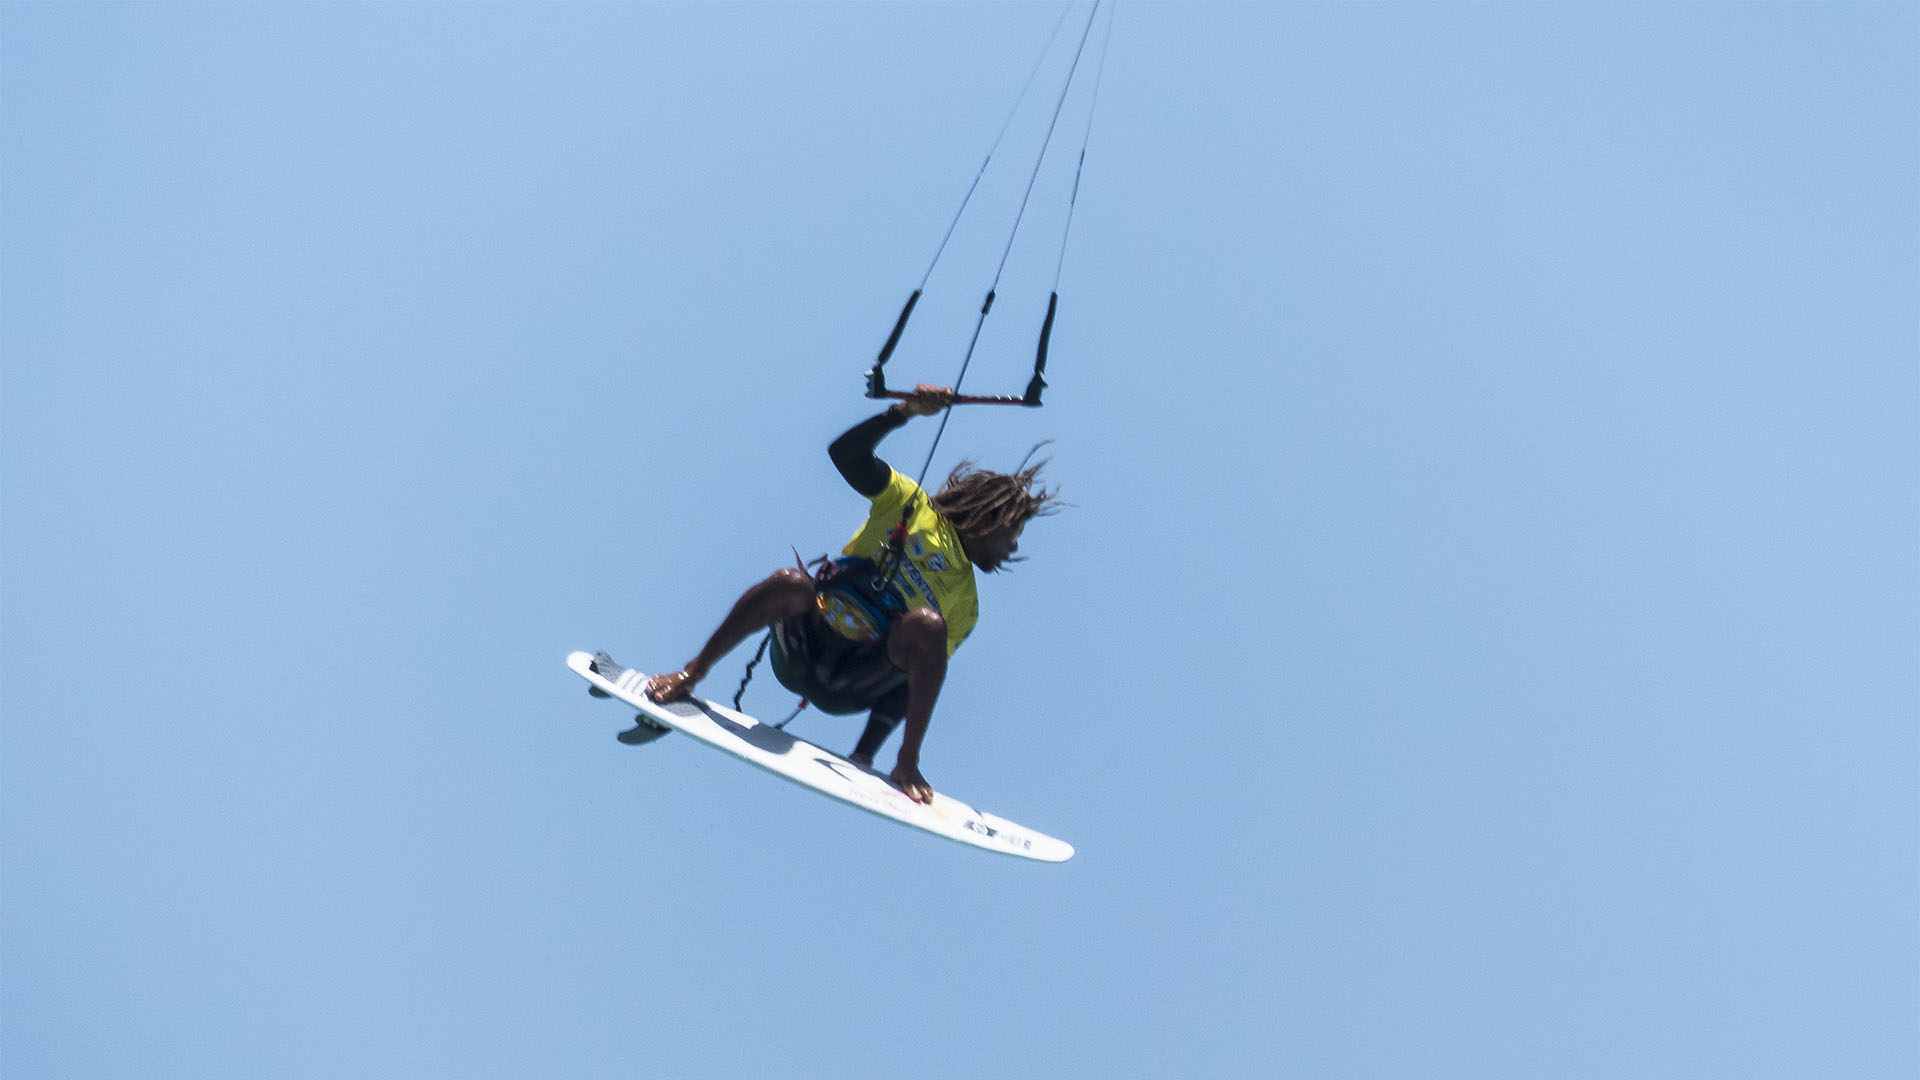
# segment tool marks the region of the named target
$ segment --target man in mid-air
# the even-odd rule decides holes
[[[933,415],[953,404],[953,390],[922,384],[908,398],[846,431],[829,446],[830,458],[851,487],[871,501],[869,516],[838,559],[823,562],[814,576],[794,567],[777,571],[745,591],[699,653],[679,671],[651,677],[645,693],[659,704],[685,697],[720,659],[752,634],[771,626],[771,662],[778,681],[826,713],[842,715],[868,710],[869,722],[850,760],[868,767],[883,740],[904,718],[904,732],[891,780],[916,802],[928,802],[933,792],[919,769],[921,747],[953,653],[976,625],[978,614],[974,569],[993,573],[1014,560],[1026,522],[1059,509],[1058,495],[1036,485],[1043,462],[1006,475],[960,463],[937,494],[929,495],[873,453],[881,439],[913,417]]]

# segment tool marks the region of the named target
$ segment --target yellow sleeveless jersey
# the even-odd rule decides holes
[[[895,584],[910,609],[931,607],[944,618],[947,629],[947,650],[950,657],[978,622],[978,605],[974,570],[951,523],[934,511],[921,487],[894,469],[885,489],[872,500],[868,519],[843,550],[843,554],[875,560],[888,533],[901,522],[903,510],[911,499],[916,504],[907,518],[908,533],[903,564],[895,577]]]

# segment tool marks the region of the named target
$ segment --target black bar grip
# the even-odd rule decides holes
[[[905,304],[873,367],[867,374],[867,397],[880,398],[887,396],[882,369],[896,348],[922,291],[916,288]]]
[[[1033,376],[1028,386],[1023,400],[1026,405],[1036,407],[1041,405],[1041,393],[1047,385],[1043,377],[1045,369],[1051,334],[1057,310],[1058,296],[1057,291],[1051,294],[1037,349]]]

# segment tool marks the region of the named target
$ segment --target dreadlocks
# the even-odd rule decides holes
[[[1065,505],[1056,492],[1037,486],[1037,477],[1046,464],[1046,460],[1028,465],[1026,461],[1011,475],[980,469],[969,459],[955,467],[938,493],[930,498],[930,506],[964,535],[981,535],[1003,527],[1019,528],[1033,518],[1052,514]]]

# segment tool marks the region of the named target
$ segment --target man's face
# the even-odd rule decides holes
[[[1016,526],[1004,526],[973,537],[963,538],[967,556],[974,565],[985,572],[995,572],[1017,552],[1019,540],[1024,528],[1024,523]]]

